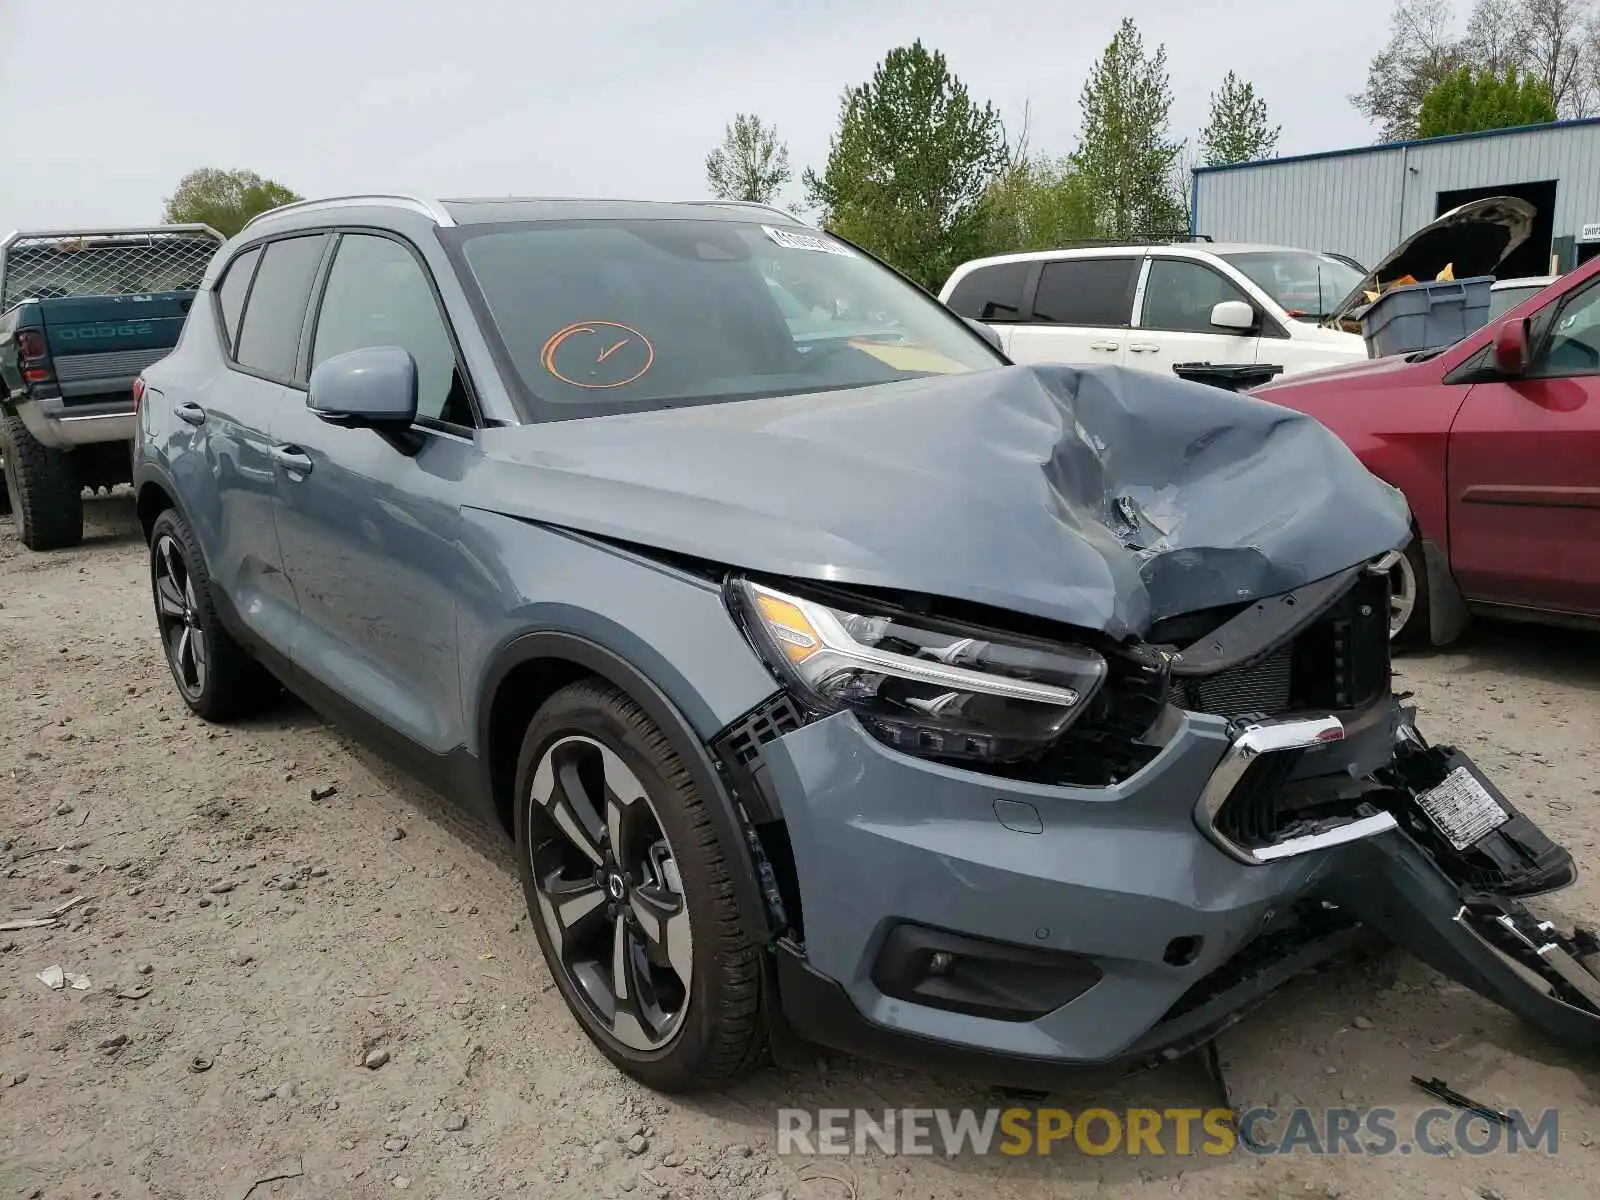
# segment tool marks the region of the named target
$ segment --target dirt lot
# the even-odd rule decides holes
[[[1434,1075],[1497,1107],[1559,1108],[1559,1154],[1428,1157],[1093,1157],[1072,1151],[1036,1158],[778,1157],[776,1107],[995,1105],[985,1091],[836,1058],[800,1073],[767,1072],[721,1098],[666,1101],[622,1079],[585,1041],[548,981],[505,849],[453,819],[445,803],[357,749],[297,704],[235,730],[211,729],[185,715],[158,654],[131,501],[125,494],[91,502],[91,540],[74,552],[34,556],[0,533],[0,920],[37,915],[82,895],[56,927],[0,933],[0,1196],[350,1198],[407,1190],[419,1196],[712,1197],[736,1200],[1177,1195],[1202,1198],[1322,1196],[1513,1200],[1592,1196],[1600,1159],[1600,1102],[1593,1069],[1536,1037],[1507,1015],[1398,954],[1304,979],[1224,1038],[1222,1054],[1237,1101],[1390,1107],[1406,1115],[1430,1104],[1408,1081]],[[1592,871],[1562,905],[1599,915],[1600,638],[1490,627],[1458,651],[1402,662],[1402,686],[1416,690],[1430,733],[1462,743]],[[1115,1094],[1063,1094],[1062,1105],[1185,1107],[1217,1102],[1200,1073],[1183,1064],[1121,1083]],[[87,988],[50,990],[35,975],[53,965],[88,977]],[[381,1068],[362,1066],[372,1050],[388,1052]]]

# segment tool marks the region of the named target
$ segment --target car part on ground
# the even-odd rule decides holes
[[[847,245],[763,211],[581,202],[429,202],[375,198],[295,206],[260,219],[207,272],[205,295],[247,260],[254,271],[237,343],[215,304],[197,305],[183,349],[149,370],[135,466],[159,627],[181,698],[208,718],[246,711],[265,668],[514,838],[534,930],[556,983],[585,1034],[621,1069],[663,1090],[718,1086],[790,1036],[1022,1084],[1091,1064],[1146,1065],[1202,1044],[1303,969],[1382,935],[1571,1043],[1600,1045],[1591,936],[1542,926],[1529,902],[1572,879],[1574,867],[1457,749],[1427,745],[1390,683],[1391,576],[1413,533],[1409,507],[1313,419],[1153,372],[1006,366],[972,329]],[[288,372],[269,386],[231,358],[248,343]],[[786,315],[772,280],[811,311]]]
[[[136,403],[134,385],[140,371],[175,346],[201,277],[223,238],[205,225],[177,225],[136,229],[17,232],[0,240],[0,422],[0,458],[4,458],[13,519],[20,541],[34,551],[75,546],[82,538],[81,488],[108,488],[131,481],[130,447]]]

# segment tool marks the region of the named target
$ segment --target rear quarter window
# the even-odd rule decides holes
[[[1020,318],[1025,284],[1034,263],[1025,260],[976,267],[958,281],[947,303],[948,307],[962,317],[997,323],[1014,322]]]
[[[251,279],[261,254],[260,248],[251,248],[235,258],[228,267],[222,281],[216,288],[222,332],[231,356],[237,344],[239,321]]]

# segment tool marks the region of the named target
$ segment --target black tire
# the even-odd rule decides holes
[[[1415,536],[1405,549],[1402,561],[1391,573],[1391,643],[1397,649],[1410,649],[1427,646],[1431,642],[1430,599],[1426,561],[1420,536]],[[1395,622],[1401,586],[1411,588],[1411,602],[1398,626]]]
[[[80,545],[83,534],[83,507],[81,491],[69,453],[39,444],[16,413],[0,413],[0,441],[5,461],[5,480],[10,512],[19,540],[30,550],[45,551]]]
[[[268,706],[280,691],[275,679],[238,644],[220,621],[213,597],[213,586],[191,530],[175,509],[168,509],[158,516],[152,526],[149,553],[152,593],[162,650],[181,698],[192,711],[207,721],[220,722],[253,715]],[[172,611],[174,591],[182,615]],[[163,578],[175,582],[172,590],[163,589]],[[201,651],[197,660],[195,649],[197,639]]]
[[[674,1094],[702,1090],[736,1078],[763,1062],[769,1041],[763,1011],[760,949],[744,936],[728,863],[731,852],[716,835],[707,805],[669,739],[628,696],[601,680],[584,680],[556,692],[530,722],[521,747],[516,775],[515,830],[518,863],[533,927],[554,980],[588,1038],[623,1072],[655,1090]],[[548,923],[555,914],[535,877],[535,855],[548,882],[551,852],[570,852],[576,843],[557,832],[549,808],[534,799],[535,774],[541,763],[574,744],[596,743],[615,756],[648,803],[642,811],[654,819],[679,880],[679,894],[692,934],[690,979],[674,1027],[651,1049],[623,1043],[595,1003],[586,996],[577,972],[569,969]],[[638,924],[629,908],[636,889],[622,852],[614,860],[630,879],[628,899],[612,904],[608,893],[604,911],[593,914],[593,935],[604,947],[613,930],[619,940],[623,923]],[[645,972],[672,971],[647,958],[661,948],[636,939]],[[611,862],[609,825],[603,824],[596,845]],[[607,867],[594,871],[595,886],[606,892]],[[580,859],[576,873],[579,887],[590,865]],[[669,942],[666,924],[658,928],[660,944]]]

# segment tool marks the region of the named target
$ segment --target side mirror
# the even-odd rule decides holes
[[[962,319],[981,337],[997,351],[1004,353],[1004,346],[1001,337],[993,327],[981,321],[967,317]]]
[[[1210,323],[1216,327],[1243,332],[1251,331],[1256,325],[1256,314],[1251,305],[1242,300],[1229,300],[1216,303],[1210,311]]]
[[[1495,333],[1493,357],[1496,370],[1502,377],[1517,378],[1525,374],[1529,365],[1529,319],[1523,318],[1503,323]]]
[[[418,390],[417,367],[410,353],[400,347],[386,346],[354,350],[325,360],[311,372],[307,402],[308,408],[323,420],[336,426],[391,431],[408,429],[416,419]]]

